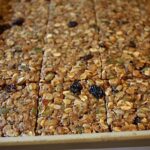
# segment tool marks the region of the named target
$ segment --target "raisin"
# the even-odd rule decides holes
[[[89,90],[89,91],[96,99],[103,98],[101,97],[105,96],[105,94],[102,88],[96,85],[92,85]]]
[[[129,47],[136,48],[136,45],[134,41],[130,41],[129,43]]]
[[[13,84],[9,84],[11,85],[7,85],[6,84],[5,89],[7,92],[12,92],[16,91],[16,86]]]
[[[25,21],[24,18],[20,18],[22,17],[18,18],[12,22],[12,26],[18,25],[16,26],[22,26],[22,25],[24,22]]]
[[[5,30],[10,29],[11,26],[8,24],[4,24],[0,25],[0,34],[2,34]]]
[[[141,118],[137,116],[136,116],[133,122],[133,124],[137,125],[139,125],[137,124],[141,122]]]
[[[79,82],[79,80],[75,80],[71,86],[70,87],[70,91],[75,94],[80,94],[82,89],[82,86]]]
[[[87,61],[93,58],[93,55],[92,54],[88,54],[82,57],[80,57],[81,60],[86,61]]]
[[[79,24],[75,21],[71,21],[68,23],[68,27],[72,28],[77,26]]]

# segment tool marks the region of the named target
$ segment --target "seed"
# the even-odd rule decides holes
[[[146,67],[142,69],[142,73],[146,76],[150,76],[150,67]]]
[[[73,81],[75,82],[70,86],[70,91],[75,94],[80,94],[82,89],[82,85],[80,84],[78,80]]]
[[[17,84],[24,84],[26,80],[26,78],[24,77],[20,77],[17,82]]]
[[[0,115],[5,114],[7,114],[9,111],[9,109],[7,108],[0,108]]]
[[[45,80],[49,82],[50,81],[55,77],[55,73],[51,72],[52,73],[47,74],[45,78]]]
[[[12,26],[18,25],[16,26],[22,26],[22,25],[24,22],[25,21],[24,18],[20,18],[22,17],[18,18],[12,22]]]
[[[34,47],[34,51],[38,53],[41,53],[42,52],[42,48],[40,48],[36,47],[35,49]]]
[[[89,90],[90,93],[97,99],[102,98],[105,94],[102,88],[96,85],[92,85]]]
[[[71,21],[68,23],[68,27],[72,28],[77,26],[79,24],[75,21]]]
[[[18,70],[27,71],[29,70],[29,67],[25,64],[23,63],[18,66]]]

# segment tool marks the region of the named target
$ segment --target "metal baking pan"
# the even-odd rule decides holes
[[[148,131],[136,131],[116,132],[97,133],[91,134],[81,134],[65,135],[61,135],[41,136],[34,136],[14,137],[0,137],[0,150],[14,150],[19,149],[24,150],[28,149],[29,150],[36,150],[57,149],[86,149],[103,148],[128,147],[149,146],[150,146],[150,130],[146,130]]]
[[[0,138],[0,149],[7,150],[12,149],[10,150],[15,150],[16,148],[20,148],[24,150],[27,149],[31,150],[30,149],[34,150],[34,149],[38,150],[55,149],[81,149],[92,148],[90,149],[96,148],[125,147],[131,147],[146,146],[150,146],[150,141],[149,143],[150,137],[150,130],[146,130],[148,131],[137,131],[117,132],[98,133],[90,134],[86,134],[66,135],[61,135],[41,136],[34,136],[14,137],[6,137]]]

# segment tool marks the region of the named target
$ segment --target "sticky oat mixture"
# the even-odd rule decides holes
[[[150,12],[149,10],[150,4],[148,0],[83,0],[6,0],[7,1],[0,0],[0,137],[11,136],[42,135],[72,134],[93,133],[120,131],[150,130]]]

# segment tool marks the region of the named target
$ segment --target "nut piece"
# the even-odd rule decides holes
[[[55,76],[55,73],[50,73],[45,76],[45,80],[48,82],[52,80]]]
[[[20,77],[17,82],[17,84],[24,84],[26,80],[25,77]]]
[[[150,67],[145,68],[143,70],[143,74],[147,76],[150,76]]]

